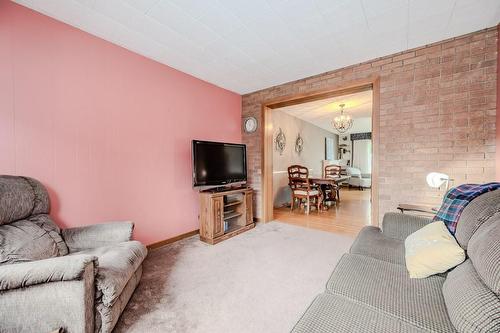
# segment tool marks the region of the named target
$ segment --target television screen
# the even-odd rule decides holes
[[[193,162],[193,186],[214,186],[247,181],[246,151],[246,146],[242,144],[223,143],[203,141],[193,140],[192,144]]]

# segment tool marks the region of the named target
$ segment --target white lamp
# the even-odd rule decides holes
[[[444,184],[446,183],[446,192],[449,188],[449,183],[451,179],[450,179],[448,175],[442,173],[432,172],[427,175],[426,180],[428,185],[433,188],[439,188]]]

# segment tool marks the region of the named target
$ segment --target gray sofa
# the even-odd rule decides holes
[[[113,328],[140,280],[142,272],[142,263],[148,253],[145,246],[137,241],[131,241],[133,226],[131,222],[110,223],[60,230],[49,216],[49,197],[43,185],[35,179],[15,176],[0,176],[0,332],[49,332],[61,328],[65,332],[110,332]]]
[[[341,258],[326,285],[326,291],[317,296],[293,329],[294,333],[331,332],[500,332],[500,189],[482,195],[471,202],[463,211],[455,234],[458,244],[467,251],[467,260],[448,272],[423,279],[410,279],[405,266],[404,241],[407,236],[432,221],[426,218],[396,213],[387,213],[383,218],[382,230],[376,227],[369,226],[362,229],[348,253]]]

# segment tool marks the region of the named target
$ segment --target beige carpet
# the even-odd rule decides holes
[[[323,291],[327,280],[339,258],[348,250],[353,239],[347,236],[298,227],[276,222],[261,224],[252,230],[214,246],[203,243],[195,236],[150,252],[144,264],[144,272],[142,281],[128,305],[116,327],[115,332],[289,332],[317,294]]]

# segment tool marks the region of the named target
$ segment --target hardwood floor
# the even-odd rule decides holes
[[[363,192],[356,189],[342,188],[340,194],[341,200],[337,205],[333,205],[326,211],[317,212],[316,210],[312,210],[309,215],[306,215],[303,208],[295,208],[292,213],[289,207],[277,208],[274,209],[274,219],[284,223],[290,224],[337,233],[342,233],[356,235],[362,227],[370,224],[371,216],[370,190],[366,188]]]

